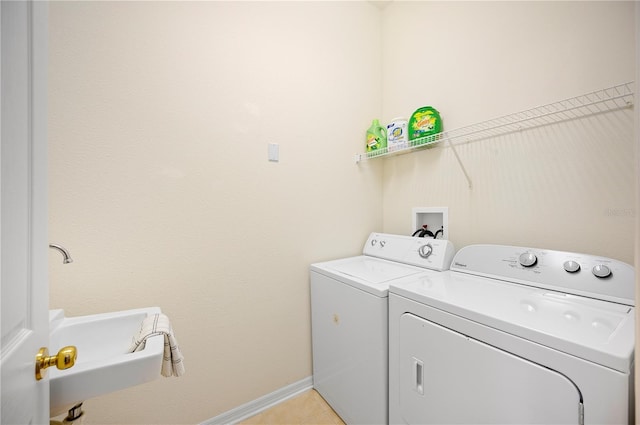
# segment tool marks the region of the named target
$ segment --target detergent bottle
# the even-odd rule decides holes
[[[407,128],[408,122],[406,118],[399,117],[393,119],[387,126],[387,144],[388,152],[392,152],[398,150],[400,150],[407,147]]]
[[[442,132],[442,123],[441,118],[437,110],[429,105],[418,109],[414,112],[409,121],[409,125],[408,134],[411,145],[430,142],[431,140],[427,139],[423,140],[415,140],[436,134]]]
[[[378,119],[374,119],[371,125],[366,133],[366,151],[369,152],[375,151],[379,151],[387,147],[387,136],[386,129],[380,124]]]

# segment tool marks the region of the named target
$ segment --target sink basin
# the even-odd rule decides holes
[[[50,415],[55,416],[65,412],[79,402],[98,396],[154,380],[160,376],[164,347],[164,336],[160,335],[148,338],[144,349],[135,353],[127,353],[134,336],[139,332],[140,326],[146,316],[162,312],[158,306],[117,312],[66,318],[63,310],[50,310],[50,340],[49,351],[53,356],[62,347],[72,345],[77,347],[77,358],[75,366],[66,370],[48,369],[50,386]]]

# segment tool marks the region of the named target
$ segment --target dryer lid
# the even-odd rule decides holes
[[[631,306],[522,285],[462,273],[450,272],[417,276],[392,282],[389,291],[418,302],[543,345],[620,371],[628,373],[632,362],[634,346],[634,310]]]

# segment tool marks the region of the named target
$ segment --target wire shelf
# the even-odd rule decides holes
[[[570,120],[632,107],[634,102],[634,81],[622,84],[526,110],[452,130],[448,130],[437,134],[409,141],[406,147],[397,148],[393,150],[384,149],[358,154],[355,159],[358,162],[369,159],[381,158],[410,152],[420,148],[429,147],[446,141],[452,149],[471,187],[471,181],[455,150],[453,142],[460,143],[470,142]]]

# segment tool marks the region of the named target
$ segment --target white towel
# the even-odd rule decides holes
[[[161,372],[162,376],[169,377],[174,376],[178,377],[184,374],[184,359],[172,329],[169,319],[166,315],[160,313],[147,316],[143,321],[138,334],[133,337],[131,346],[129,349],[130,354],[144,349],[148,338],[159,335],[164,335],[164,352]]]

